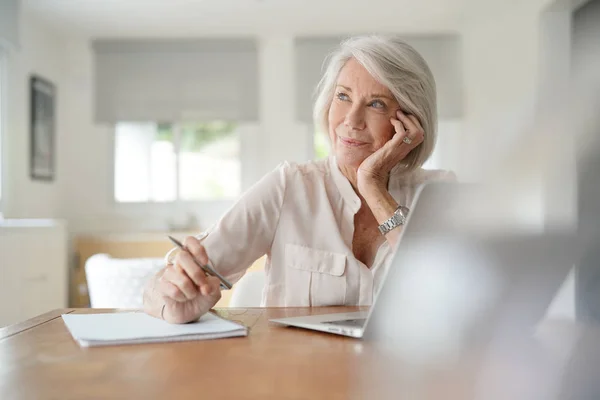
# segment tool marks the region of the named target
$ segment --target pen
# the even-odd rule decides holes
[[[216,271],[208,264],[204,265],[199,264],[194,258],[194,262],[208,275],[216,276],[220,281],[220,285],[221,289],[228,290],[232,288],[232,284],[229,281]],[[171,236],[168,236],[171,242],[172,242],[179,248],[184,251],[188,251],[186,247],[179,241]]]

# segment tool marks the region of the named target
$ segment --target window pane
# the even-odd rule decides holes
[[[173,133],[170,125],[166,124],[142,123],[118,123],[116,129],[115,154],[115,201],[122,202],[173,201],[176,197],[176,160],[173,141]]]
[[[173,130],[171,124],[158,124],[156,130],[156,135],[152,143],[150,161],[151,159],[150,172],[151,193],[150,197],[152,201],[161,202],[172,201],[176,200],[176,156],[173,138]]]
[[[234,198],[240,194],[241,186],[240,139],[234,122],[215,121],[207,123],[193,123],[180,125],[179,183],[180,187],[179,194],[181,200],[204,200],[224,198]]]
[[[314,143],[315,159],[322,159],[328,157],[331,149],[330,142],[328,136],[324,133],[319,131],[315,131],[314,138]]]

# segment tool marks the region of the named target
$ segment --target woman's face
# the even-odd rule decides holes
[[[396,133],[390,121],[392,117],[396,118],[396,111],[400,108],[398,103],[388,88],[379,83],[369,74],[365,68],[354,59],[350,59],[341,70],[337,80],[334,95],[328,116],[329,128],[329,135],[334,153],[339,164],[358,168],[362,161],[379,149]]]

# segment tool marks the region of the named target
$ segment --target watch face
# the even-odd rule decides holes
[[[405,207],[401,206],[397,208],[394,214],[394,216],[399,216],[403,218],[406,218],[407,214],[407,210],[409,210]]]

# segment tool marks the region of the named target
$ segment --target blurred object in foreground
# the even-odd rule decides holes
[[[467,399],[490,400],[501,399],[546,400],[578,398],[600,399],[600,385],[596,378],[600,363],[600,88],[583,75],[573,82],[561,109],[541,112],[539,121],[524,133],[523,145],[511,149],[510,155],[488,169],[474,196],[440,202],[436,212],[429,212],[429,225],[441,227],[438,233],[404,238],[398,252],[403,255],[393,266],[378,300],[392,305],[372,323],[376,331],[371,335],[381,353],[375,363],[384,363],[386,374],[377,376],[366,374],[365,379],[376,380],[381,391],[376,398],[397,398],[398,392],[408,399]],[[568,272],[575,264],[577,322],[545,320],[544,313]],[[574,219],[563,219],[561,224],[548,223],[555,206],[550,195],[563,186],[576,194]],[[518,211],[532,193],[537,199],[530,211],[540,207],[537,221]],[[561,171],[565,158],[571,158],[573,171]],[[423,204],[417,203],[413,210],[413,218]],[[410,233],[412,220],[405,231]]]

